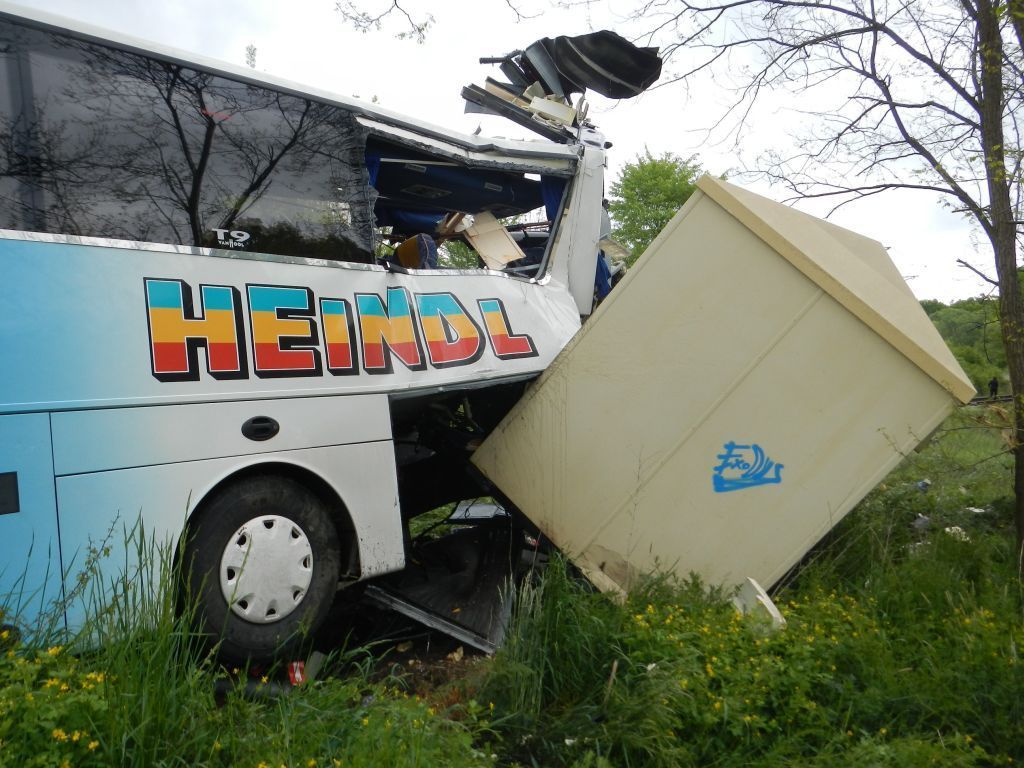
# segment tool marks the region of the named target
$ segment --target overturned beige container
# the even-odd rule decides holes
[[[734,585],[748,577],[772,585],[950,413],[956,401],[968,402],[975,390],[879,243],[706,175],[695,193],[567,347],[480,448],[472,461],[601,589],[627,590],[639,574],[655,571],[695,572],[711,583]]]

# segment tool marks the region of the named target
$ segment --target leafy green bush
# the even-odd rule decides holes
[[[107,701],[102,690],[107,681],[106,673],[90,671],[58,645],[45,649],[8,648],[0,660],[0,754],[5,765],[40,766],[102,765],[100,733],[94,724],[104,717]]]
[[[698,598],[699,582],[676,586],[676,599],[667,599],[664,579],[651,591],[639,590],[622,605],[577,586],[560,566],[546,574],[541,586],[526,591],[511,640],[497,658],[483,695],[497,702],[495,729],[503,735],[508,756],[525,763],[571,765],[591,754],[617,765],[765,765],[833,759],[832,764],[897,764],[915,754],[924,762],[903,764],[969,765],[1024,754],[1024,736],[1015,724],[1024,721],[1024,705],[1020,701],[1024,675],[1017,661],[1015,639],[1021,631],[1019,615],[1005,602],[1006,593],[948,593],[940,602],[931,601],[932,586],[915,595],[915,578],[969,560],[971,543],[939,539],[898,568],[892,582],[879,583],[858,596],[825,591],[821,584],[790,591],[781,607],[788,626],[775,632],[756,619],[738,614],[729,602],[711,593]]]

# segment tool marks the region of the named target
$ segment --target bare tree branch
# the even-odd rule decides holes
[[[434,23],[434,17],[428,13],[416,19],[405,7],[400,0],[389,0],[384,9],[378,13],[369,12],[356,0],[337,0],[336,9],[343,18],[361,32],[366,33],[372,30],[380,30],[384,21],[393,15],[400,17],[404,22],[404,30],[395,34],[398,39],[414,39],[419,43],[424,42],[427,31]]]
[[[414,15],[407,7],[404,0],[387,0],[379,10],[380,3],[373,0],[337,0],[335,7],[345,21],[361,32],[380,31],[388,20],[393,17],[398,18],[400,31],[394,35],[399,39],[413,39],[418,43],[423,43],[429,30],[435,23],[435,18],[429,13]],[[516,23],[539,17],[540,13],[527,13],[513,0],[503,0],[504,5],[512,12]],[[375,5],[375,11],[367,10],[367,5]]]
[[[999,290],[1001,328],[1014,393],[1024,392],[1024,302],[1018,277],[1024,234],[1024,155],[1024,0],[682,0],[673,4],[652,0],[641,7],[654,21],[638,14],[633,21],[649,30],[652,45],[668,35],[664,49],[678,66],[661,87],[709,76],[734,85],[733,97],[708,130],[739,144],[756,126],[758,107],[769,93],[810,98],[822,107],[802,110],[805,118],[792,150],[765,152],[755,172],[785,186],[796,197],[834,200],[833,209],[895,189],[914,189],[940,195],[973,218],[991,246],[997,276],[993,278],[961,259],[957,262]],[[1015,403],[1015,484],[1018,539],[1024,553],[1024,396]]]
[[[998,287],[998,280],[991,278],[980,270],[962,259],[957,259],[956,263],[972,272],[986,282],[994,286]]]

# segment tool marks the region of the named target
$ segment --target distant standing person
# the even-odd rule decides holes
[[[989,382],[989,394],[991,399],[995,399],[997,396],[999,383],[997,378],[993,377]]]

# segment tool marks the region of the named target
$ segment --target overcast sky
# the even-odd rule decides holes
[[[522,48],[540,37],[583,33],[607,27],[628,35],[628,28],[615,11],[626,12],[635,4],[625,1],[594,2],[569,12],[532,0],[516,3],[520,11],[533,17],[519,19],[504,0],[476,0],[472,4],[450,0],[409,0],[404,4],[417,18],[428,11],[435,17],[424,44],[394,37],[405,28],[400,20],[386,21],[381,31],[360,34],[347,25],[330,0],[32,0],[35,8],[236,64],[244,64],[248,44],[257,46],[256,69],[349,96],[378,100],[383,106],[470,134],[482,124],[484,134],[524,138],[524,131],[503,120],[463,114],[462,87],[490,75],[500,78],[498,69],[478,64],[478,59]],[[786,144],[798,122],[808,119],[786,104],[766,104],[738,148],[729,141],[710,142],[706,130],[730,97],[720,85],[707,82],[687,91],[672,85],[615,104],[596,96],[591,102],[591,117],[614,145],[609,158],[609,183],[624,165],[648,148],[654,155],[669,151],[685,158],[696,154],[704,168],[716,174],[728,171],[731,179],[780,200],[787,194],[736,174],[739,169],[755,167],[758,153]],[[921,192],[894,192],[846,207],[830,220],[883,242],[917,297],[948,301],[988,292],[988,285],[955,262],[962,258],[992,274],[991,256],[972,242],[977,240],[962,218],[943,209],[936,198]],[[800,206],[817,214],[825,210]]]

